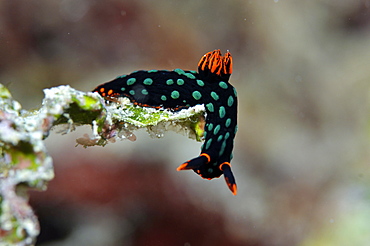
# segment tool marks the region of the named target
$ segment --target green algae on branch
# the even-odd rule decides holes
[[[132,131],[142,128],[146,129],[150,136],[155,137],[163,137],[165,131],[174,131],[185,135],[192,139],[196,139],[197,141],[201,141],[203,136],[204,114],[204,105],[198,105],[190,108],[175,112],[168,110],[145,107],[141,107],[130,102],[130,99],[121,97],[123,98],[116,98],[112,101],[105,102],[102,97],[103,108],[99,115],[94,121],[90,121],[93,129],[93,135],[90,137],[86,135],[76,140],[78,144],[85,146],[83,147],[98,145],[103,146],[109,142],[118,139],[127,139],[134,141],[136,138]],[[84,122],[74,121],[75,124],[84,124]],[[97,93],[93,95],[100,96]]]
[[[45,96],[42,109],[47,107],[47,112],[52,115],[55,119],[53,126],[64,124],[67,126],[64,132],[66,132],[78,125],[88,124],[92,125],[93,131],[92,137],[85,137],[77,139],[77,143],[86,146],[100,145],[104,146],[109,140],[116,139],[134,139],[132,131],[141,128],[146,128],[150,136],[162,137],[164,131],[172,130],[181,133],[200,142],[203,136],[204,110],[204,105],[198,105],[190,108],[175,112],[168,110],[150,108],[137,106],[130,102],[128,98],[117,98],[112,101],[107,101],[97,93],[87,92],[87,93],[78,91],[68,86],[60,86],[49,89],[45,89]]]
[[[79,125],[88,124],[92,126],[93,133],[91,137],[87,135],[76,140],[78,144],[85,146],[104,145],[116,139],[124,139],[135,140],[135,135],[131,132],[140,128],[146,128],[149,134],[154,137],[162,137],[165,131],[171,130],[182,133],[200,142],[203,137],[204,119],[204,106],[200,105],[176,112],[172,112],[168,110],[140,107],[131,103],[127,98],[119,98],[108,102],[97,93],[77,91],[69,86],[60,86],[44,90],[45,96],[40,109],[31,111],[23,110],[18,102],[12,99],[10,92],[0,83],[0,236],[4,242],[9,244],[32,245],[35,241],[40,231],[39,224],[35,215],[28,203],[26,192],[28,188],[46,189],[47,182],[54,178],[52,159],[48,154],[43,141],[49,134],[51,129],[59,125],[67,126],[65,133]]]

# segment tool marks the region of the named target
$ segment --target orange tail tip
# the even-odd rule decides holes
[[[231,54],[228,50],[223,57],[219,49],[207,53],[201,58],[198,64],[199,69],[204,71],[207,69],[213,73],[219,75],[219,76],[226,75],[230,75],[232,72],[232,58]]]
[[[231,191],[233,195],[237,195],[237,188],[236,184],[228,184],[228,186]]]
[[[188,169],[186,168],[188,165],[187,161],[186,163],[181,164],[177,169],[177,171],[186,170]]]
[[[232,182],[232,178],[230,181],[229,177],[227,177],[224,173],[225,180],[228,187],[232,193],[233,195],[237,195],[237,186],[234,179]]]

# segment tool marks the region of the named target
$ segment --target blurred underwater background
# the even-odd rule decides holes
[[[136,142],[122,141],[102,147],[85,148],[76,145],[75,139],[86,133],[91,134],[89,127],[80,127],[74,132],[66,135],[52,134],[46,141],[50,153],[54,160],[56,178],[49,183],[47,192],[30,192],[31,203],[41,223],[41,232],[36,245],[62,246],[67,245],[113,245],[135,246],[152,245],[211,246],[226,245],[234,246],[295,245],[305,246],[350,245],[369,245],[370,237],[370,0],[313,0],[309,1],[277,0],[228,0],[180,1],[120,0],[98,1],[47,0],[35,1],[9,0],[0,2],[0,80],[25,109],[39,108],[42,100],[44,88],[67,84],[79,90],[90,91],[100,84],[136,70],[183,68],[196,71],[200,56],[213,49],[230,50],[233,57],[234,67],[230,82],[238,90],[239,108],[239,130],[235,140],[234,158],[232,164],[238,187],[238,195],[233,197],[222,178],[207,181],[190,171],[175,171],[181,163],[199,154],[201,143],[169,131],[160,139],[152,139],[143,131],[138,131]]]

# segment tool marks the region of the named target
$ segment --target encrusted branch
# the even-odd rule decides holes
[[[62,133],[67,133],[79,125],[84,125],[88,124],[92,126],[92,136],[86,135],[76,140],[78,145],[83,145],[84,147],[98,145],[103,146],[117,139],[128,139],[134,142],[136,138],[132,131],[144,127],[152,137],[162,137],[166,131],[173,130],[184,134],[193,139],[199,141],[203,138],[204,107],[200,105],[176,112],[151,108],[140,107],[133,104],[126,98],[119,98],[108,102],[97,93],[78,91],[68,86],[61,86],[44,90],[45,96],[41,108],[37,110],[29,111],[23,110],[18,102],[13,100],[8,90],[0,83],[0,236],[4,242],[11,244],[26,245],[33,245],[40,231],[39,225],[36,217],[28,203],[26,190],[31,187],[42,190],[47,188],[47,182],[53,179],[54,175],[52,159],[48,154],[43,141],[49,134],[51,129],[56,126],[62,127]]]

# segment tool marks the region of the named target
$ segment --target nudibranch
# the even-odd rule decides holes
[[[131,102],[142,107],[150,107],[175,111],[201,104],[205,105],[206,115],[205,119],[204,136],[205,140],[199,156],[184,163],[177,168],[177,170],[186,170],[191,169],[205,179],[212,179],[224,175],[227,185],[235,196],[237,192],[237,186],[231,168],[230,162],[233,157],[232,152],[234,144],[234,138],[237,131],[237,94],[235,88],[228,82],[232,71],[232,57],[229,51],[223,57],[220,50],[214,50],[204,55],[200,60],[198,64],[198,72],[189,70],[175,69],[173,71],[163,70],[150,70],[146,71],[142,70],[134,72],[130,74],[120,76],[113,80],[98,86],[93,91],[98,93],[104,97],[125,97],[129,98]]]

